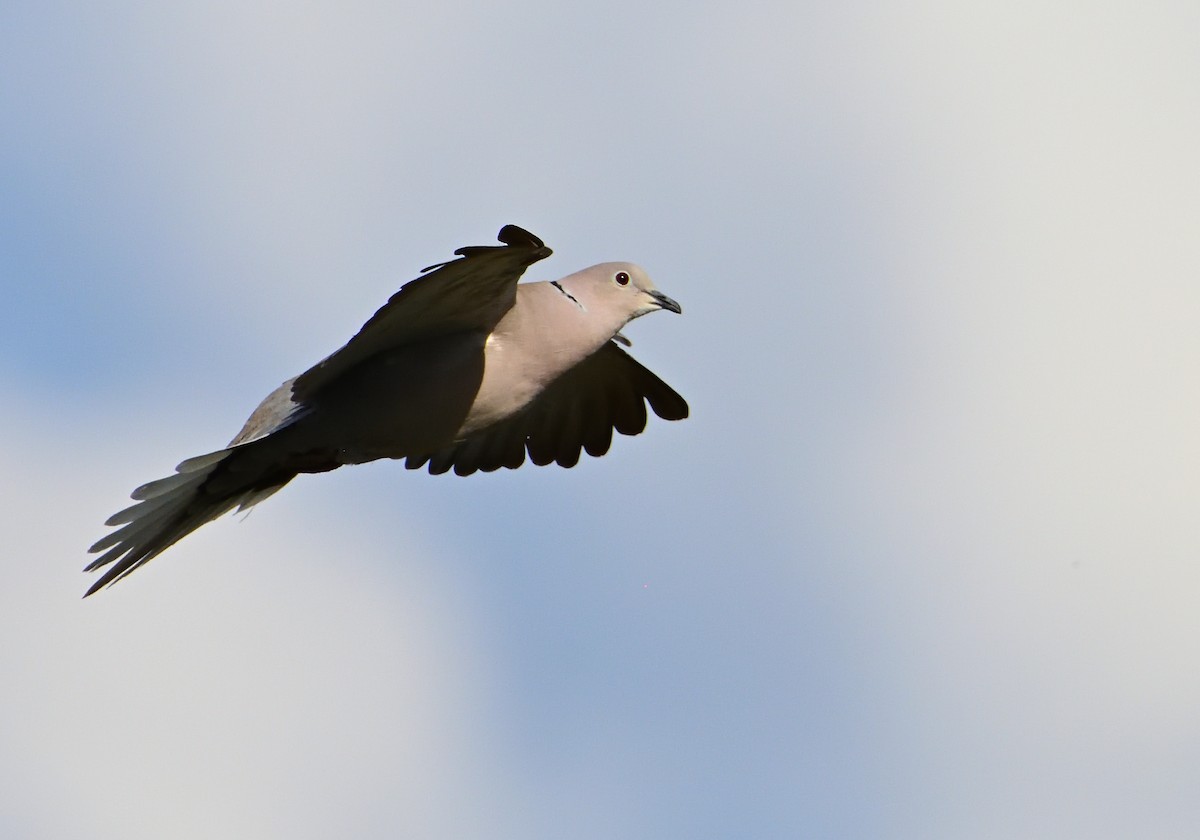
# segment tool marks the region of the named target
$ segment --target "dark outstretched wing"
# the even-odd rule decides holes
[[[297,378],[291,387],[295,402],[304,402],[336,377],[379,352],[402,344],[452,333],[479,329],[489,331],[514,304],[516,284],[528,266],[551,255],[552,251],[536,236],[514,225],[506,225],[497,235],[502,246],[471,246],[458,249],[455,253],[460,258],[424,269],[422,276],[406,284],[381,307],[346,345]]]
[[[430,474],[441,474],[453,468],[457,475],[468,475],[478,470],[489,472],[502,467],[514,469],[525,463],[526,451],[534,465],[544,465],[555,462],[564,467],[574,467],[583,451],[595,457],[605,454],[610,448],[613,430],[625,435],[637,435],[645,429],[647,421],[646,401],[658,416],[669,421],[688,417],[688,404],[676,391],[610,341],[599,350],[553,382],[522,411],[444,450],[422,457],[408,457],[406,467],[417,470],[428,463]]]

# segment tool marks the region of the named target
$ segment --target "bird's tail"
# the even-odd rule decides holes
[[[273,494],[290,481],[296,473],[271,469],[255,451],[253,443],[232,447],[185,460],[177,466],[175,475],[149,482],[135,489],[130,497],[137,503],[109,517],[105,525],[120,527],[91,546],[89,553],[105,552],[84,569],[89,572],[110,566],[86,593],[86,597],[124,577],[200,526],[235,508],[243,511]]]

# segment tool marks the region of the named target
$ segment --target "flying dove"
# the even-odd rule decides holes
[[[174,475],[144,484],[130,494],[136,503],[107,519],[106,526],[121,526],[94,544],[89,552],[105,552],[84,571],[107,568],[85,597],[131,573],[196,528],[235,508],[243,511],[278,491],[299,473],[318,473],[382,458],[405,459],[407,468],[462,475],[521,467],[527,457],[535,464],[574,467],[583,451],[598,457],[609,451],[613,431],[634,436],[647,427],[646,401],[663,420],[687,418],[689,406],[679,394],[620,348],[629,341],[619,332],[630,320],[661,308],[680,314],[680,305],[656,289],[642,268],[625,262],[602,263],[555,281],[517,283],[527,267],[553,253],[537,236],[509,224],[497,236],[502,245],[459,248],[456,259],[427,268],[390,298],[345,346],[267,396],[226,448],[181,462]]]

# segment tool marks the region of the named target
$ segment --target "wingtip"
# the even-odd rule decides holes
[[[507,224],[498,233],[498,240],[505,245],[512,247],[533,249],[533,261],[537,261],[550,256],[553,252],[540,238],[528,231],[516,225]]]
[[[651,408],[661,419],[669,421],[677,421],[687,419],[690,413],[690,409],[686,400],[672,389],[670,393],[647,395]]]
[[[550,256],[553,252],[540,238],[518,226],[509,224],[504,226],[498,234],[498,240],[505,246],[529,253],[522,254],[527,265]],[[455,250],[454,255],[462,257],[473,257],[500,252],[506,252],[504,247],[496,246],[465,246]],[[438,269],[451,263],[439,263],[421,270],[424,273]]]
[[[540,238],[528,231],[514,224],[505,224],[498,233],[498,241],[506,245],[517,247],[525,247],[542,248],[546,245]]]

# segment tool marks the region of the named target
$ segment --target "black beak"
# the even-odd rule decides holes
[[[656,289],[648,292],[656,301],[660,307],[678,314],[682,314],[682,310],[679,304],[671,298]]]

